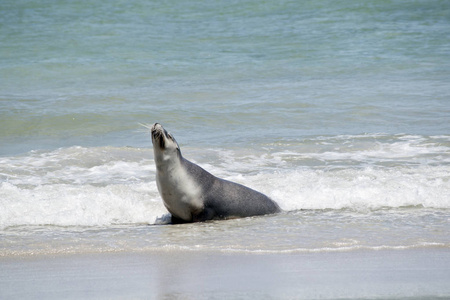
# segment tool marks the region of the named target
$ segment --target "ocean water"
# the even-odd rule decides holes
[[[0,256],[136,251],[208,251],[232,253],[273,254],[421,249],[450,248],[450,2],[433,0],[412,1],[199,1],[50,1],[2,0],[0,9]],[[140,123],[149,124],[160,122],[177,138],[184,156],[217,176],[252,187],[272,197],[284,211],[278,215],[172,226],[158,225],[167,213],[157,190],[150,134]]]

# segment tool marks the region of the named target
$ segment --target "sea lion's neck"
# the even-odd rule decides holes
[[[180,151],[177,151],[177,153],[164,153],[164,151],[154,151],[154,158],[156,166],[159,170],[169,170],[177,168],[181,166],[181,160],[183,159]],[[174,158],[174,155],[176,155],[176,158]]]

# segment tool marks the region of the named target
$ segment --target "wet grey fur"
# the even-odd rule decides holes
[[[202,221],[214,219],[220,219],[232,217],[245,217],[275,213],[280,211],[279,206],[273,201],[265,195],[259,192],[239,184],[216,177],[195,164],[181,157],[183,167],[187,169],[189,174],[195,177],[195,182],[202,187],[204,208],[200,213],[193,215],[193,221]]]

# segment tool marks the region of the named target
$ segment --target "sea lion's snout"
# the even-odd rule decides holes
[[[162,126],[158,123],[154,123],[152,127],[151,126],[151,131],[152,135],[156,133],[156,132],[161,130]]]
[[[171,147],[172,143],[174,146],[174,148],[178,148],[178,144],[177,143],[171,134],[166,131],[161,124],[157,123],[155,123],[151,128],[152,142],[154,146],[159,144],[160,149],[164,149],[167,147]]]
[[[165,143],[163,133],[164,135],[165,131],[163,127],[158,123],[156,123],[152,126],[151,130],[152,140],[154,146],[158,145],[161,147],[159,148],[164,148]]]

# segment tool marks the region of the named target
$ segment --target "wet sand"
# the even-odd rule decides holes
[[[138,253],[114,253],[16,257],[0,257],[0,299],[266,299],[330,299],[343,298],[352,299],[393,298],[398,299],[425,298],[434,299],[450,297],[450,252],[445,248],[424,249],[280,254],[245,254],[193,251],[169,251]]]

